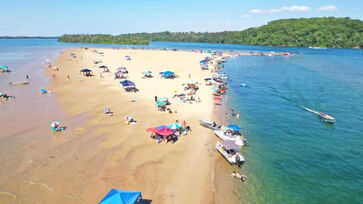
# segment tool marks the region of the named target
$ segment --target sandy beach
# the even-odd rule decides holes
[[[178,98],[172,99],[176,89],[180,93],[183,89],[182,85],[189,77],[202,83],[204,78],[209,77],[209,71],[202,71],[199,66],[199,61],[205,58],[208,54],[183,51],[97,49],[103,56],[89,50],[79,48],[68,50],[60,54],[54,66],[58,67],[60,71],[48,70],[47,75],[54,78],[48,88],[56,96],[56,100],[66,114],[80,118],[77,127],[58,133],[58,145],[52,145],[44,150],[44,154],[32,159],[33,164],[38,166],[28,175],[33,178],[29,183],[34,187],[31,191],[39,196],[28,198],[33,202],[72,203],[95,203],[101,200],[111,187],[136,191],[142,191],[144,199],[150,200],[154,203],[213,203],[215,199],[214,171],[215,163],[219,155],[213,151],[216,139],[212,133],[199,125],[198,119],[210,119],[214,118],[213,111],[212,90],[208,86],[201,85],[196,95],[202,99],[200,103],[182,103]],[[186,121],[193,131],[182,137],[175,143],[158,142],[150,138],[150,133],[145,132],[147,128],[162,125],[169,125],[177,120]],[[127,67],[129,74],[129,80],[134,81],[140,92],[130,93],[124,91],[118,80],[115,80],[113,74],[119,66]],[[170,98],[172,113],[156,111],[154,96]],[[157,77],[157,73],[168,70],[176,72],[178,79],[162,79]],[[124,118],[129,115],[135,116],[137,123],[133,125],[124,125]],[[84,67],[93,70],[94,77],[86,77],[79,73]],[[142,79],[142,71],[150,71],[154,72],[154,78],[148,79]],[[111,72],[100,74],[99,65],[107,65]],[[103,111],[103,107],[110,107],[115,115],[107,116]],[[72,126],[73,120],[63,120],[61,125]],[[94,60],[102,60],[101,64],[94,64]],[[126,54],[130,56],[131,60],[125,60]],[[73,53],[78,57],[72,58],[69,53]]]

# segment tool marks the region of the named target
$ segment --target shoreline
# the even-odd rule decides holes
[[[151,199],[157,203],[161,202],[163,203],[168,202],[183,203],[187,202],[192,203],[208,203],[215,202],[215,195],[212,199],[209,195],[214,195],[214,191],[218,192],[218,186],[215,191],[212,182],[216,179],[209,179],[217,176],[214,170],[216,157],[212,150],[216,140],[213,134],[212,138],[209,131],[205,131],[203,127],[199,127],[198,117],[188,115],[193,115],[193,112],[200,109],[193,108],[192,112],[187,110],[196,104],[177,104],[175,108],[180,109],[177,114],[164,115],[167,113],[160,114],[148,106],[153,103],[150,99],[153,94],[147,93],[148,97],[140,96],[142,94],[130,95],[128,92],[123,100],[121,96],[117,96],[117,100],[122,104],[127,104],[134,108],[142,106],[147,113],[142,115],[156,115],[162,120],[158,120],[160,125],[167,123],[172,123],[175,118],[185,118],[191,126],[193,130],[188,136],[181,138],[176,144],[167,144],[169,150],[161,150],[155,149],[162,145],[152,144],[156,141],[150,141],[145,130],[148,125],[143,125],[142,130],[135,130],[131,132],[123,127],[116,127],[122,125],[122,120],[124,116],[120,116],[119,112],[125,112],[116,104],[112,104],[111,108],[116,114],[110,118],[106,118],[102,112],[102,103],[100,98],[110,98],[111,93],[115,94],[120,93],[123,95],[121,88],[116,88],[114,81],[101,79],[95,72],[95,76],[91,78],[86,78],[82,77],[82,82],[75,79],[80,68],[85,65],[91,65],[80,62],[91,59],[95,60],[93,53],[89,53],[91,50],[73,49],[69,49],[60,55],[54,66],[59,67],[60,71],[47,71],[48,76],[54,72],[57,76],[52,81],[49,87],[56,96],[56,100],[67,114],[76,115],[87,112],[87,114],[90,118],[81,129],[76,130],[75,134],[83,138],[86,130],[87,129],[93,127],[95,136],[91,136],[92,140],[103,140],[102,142],[98,141],[97,143],[107,150],[114,149],[110,151],[118,156],[110,156],[120,158],[130,157],[134,157],[138,154],[143,154],[147,153],[147,148],[151,148],[153,152],[160,152],[164,154],[172,153],[170,157],[183,161],[179,168],[171,168],[169,162],[162,157],[155,161],[149,161],[154,159],[147,157],[141,160],[139,165],[143,166],[147,164],[151,168],[157,165],[160,172],[166,169],[179,172],[177,174],[183,177],[192,177],[193,184],[198,183],[202,188],[195,189],[188,184],[192,181],[186,181],[174,176],[169,176],[172,182],[169,186],[174,186],[175,190],[166,189],[159,187],[161,192],[148,192],[150,187],[145,187],[145,184],[150,182],[140,182],[137,178],[129,179],[127,186],[111,186],[114,188],[121,188],[130,190],[136,190],[141,191],[146,199]],[[136,50],[97,48],[97,50],[102,50],[105,56],[110,55],[114,52],[124,51],[133,53],[142,52],[144,56],[151,54],[155,57],[155,52],[162,55],[166,53],[172,56],[177,54],[177,58],[186,55],[197,55],[196,59],[201,60],[207,55],[202,53],[166,51],[162,50],[158,51]],[[75,90],[71,90],[68,83],[75,85],[83,86],[82,83],[86,83],[88,88],[93,90],[92,95],[97,97],[97,102],[90,99],[93,104],[88,107],[79,107],[79,102],[71,95],[81,95],[86,96],[87,94],[81,93]],[[113,144],[112,140],[121,140],[114,134],[101,126],[109,126],[120,130],[120,132],[128,132],[128,134],[142,134],[144,138],[136,140],[130,144],[125,140],[117,141],[121,144]],[[201,97],[204,104],[202,109],[206,109],[205,103],[209,103],[208,107],[212,107],[212,100],[211,91],[202,86],[198,93],[203,93]],[[205,163],[208,167],[202,167],[202,170],[185,170],[183,166],[191,162],[198,166],[195,162],[199,160],[203,161],[200,163]],[[197,70],[188,70],[191,72],[196,72],[191,74],[193,79],[196,77],[198,81],[208,76],[206,72],[199,76],[202,72],[199,67],[198,60],[196,66],[192,66]],[[77,54],[77,58],[75,61],[78,67],[76,71],[69,68],[64,68],[74,61],[68,57],[71,51]],[[101,163],[112,163],[112,167],[128,173],[132,168],[117,168],[115,162],[109,162],[107,158]],[[100,195],[104,195],[107,190],[96,190],[92,189],[93,193],[99,196],[92,200],[101,199]],[[147,174],[141,168],[136,168],[134,174],[138,175],[134,177],[143,177],[143,174]],[[177,72],[185,82],[188,73],[181,69]],[[192,159],[184,154],[197,155],[203,155],[196,159]],[[130,150],[125,151],[119,151],[115,150],[119,145]],[[162,183],[167,184],[169,179],[165,180],[157,176],[159,179],[158,183]],[[208,109],[203,111],[200,113],[213,117]],[[132,70],[137,68],[132,67],[133,58],[130,63],[125,67],[131,66],[130,71],[130,79]],[[134,111],[134,115],[137,121],[142,116]],[[158,90],[158,92],[163,92],[165,96],[169,91],[165,90]],[[66,79],[65,73],[70,73],[70,80]],[[130,104],[129,99],[136,99],[136,102]],[[141,83],[140,90],[147,89]],[[177,152],[168,146],[176,146]],[[98,91],[97,89],[103,89],[107,94]],[[151,123],[141,120],[135,126],[139,123]],[[106,182],[101,179],[95,179],[99,182]],[[198,135],[203,135],[204,139],[200,139]],[[201,150],[207,147],[207,153]],[[130,125],[125,128],[134,129]],[[187,144],[190,142],[194,142],[199,144]],[[139,150],[140,143],[143,150]],[[182,64],[186,62],[184,59],[183,62],[177,62]],[[136,80],[137,87],[140,81]],[[153,123],[154,127],[158,123]],[[108,173],[117,172],[115,170]],[[151,185],[156,185],[153,181]],[[155,79],[159,81],[164,79]],[[200,134],[194,134],[195,131]],[[187,150],[188,153],[182,152]],[[206,159],[211,157],[214,159]],[[196,166],[193,168],[201,168]],[[124,61],[124,64],[129,63]],[[197,174],[197,177],[192,174]],[[136,186],[135,189],[131,186]],[[178,193],[174,192],[176,189]],[[194,59],[195,57],[189,56]],[[135,183],[141,183],[136,185]],[[91,109],[96,109],[96,111]]]

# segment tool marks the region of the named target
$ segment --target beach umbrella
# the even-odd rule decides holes
[[[4,70],[8,69],[8,67],[4,65],[2,65],[1,64],[0,69],[6,69]]]
[[[168,101],[168,98],[166,97],[162,97],[157,101],[164,101],[164,102]]]
[[[186,94],[189,96],[194,95],[195,94],[191,92],[191,93]]]
[[[203,80],[207,81],[212,80],[212,78],[206,78]]]
[[[55,121],[51,123],[50,127],[55,128],[53,127],[58,127],[60,123],[59,121]]]
[[[163,126],[159,126],[155,128],[158,130],[161,130],[166,128],[170,128],[167,126],[161,125]]]
[[[231,129],[235,131],[239,131],[237,130],[243,129],[237,125],[232,124],[227,126],[230,130]]]
[[[160,135],[164,136],[168,136],[174,134],[174,131],[172,129],[168,128],[164,128],[164,129],[159,130],[156,132]]]
[[[123,80],[125,81],[121,81],[120,84],[123,86],[135,86],[135,83],[129,80]]]
[[[222,98],[220,97],[215,97],[212,99],[217,100],[222,100]]]
[[[130,120],[135,118],[132,116],[127,116],[126,115],[125,120]]]
[[[182,128],[182,125],[178,123],[173,123],[169,125],[169,128],[172,129],[178,129]]]
[[[45,89],[41,89],[41,92],[44,94],[48,93],[47,92],[47,90]]]
[[[157,105],[156,103],[157,106],[162,106],[166,105],[166,102],[164,101],[157,101]]]
[[[149,127],[146,131],[148,132],[155,133],[159,130],[158,129],[154,127],[150,128]]]
[[[219,90],[219,88],[214,86],[214,87],[211,88],[214,90]]]
[[[152,74],[152,72],[150,71],[146,71],[145,74]]]
[[[121,67],[117,68],[117,72],[118,71],[126,70],[126,67]]]
[[[99,66],[100,69],[107,69],[108,67],[104,65]]]
[[[111,189],[107,195],[98,203],[101,204],[135,204],[140,203],[142,204],[142,197],[141,192],[137,192],[121,190],[117,189]]]

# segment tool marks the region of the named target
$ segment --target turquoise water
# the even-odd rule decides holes
[[[240,203],[361,203],[363,199],[363,161],[362,157],[363,139],[363,55],[361,50],[313,50],[301,49],[305,54],[289,57],[242,57],[231,59],[226,65],[226,71],[230,76],[228,98],[228,104],[241,114],[240,124],[244,129],[244,134],[248,137],[250,145],[243,153],[247,162],[240,171],[249,177],[248,182],[238,186],[233,192],[242,198]],[[324,111],[334,116],[337,120],[336,124],[332,125],[322,122],[317,116],[301,108],[302,106],[318,111]],[[247,88],[240,87],[241,83],[249,84]]]
[[[49,82],[42,74],[40,61],[53,58],[61,51],[67,48],[83,46],[92,47],[137,47],[142,48],[203,49],[262,51],[286,51],[304,54],[291,57],[242,57],[230,59],[226,64],[226,72],[230,75],[227,104],[241,114],[240,121],[234,121],[243,127],[243,132],[249,140],[250,146],[242,151],[246,162],[240,171],[248,176],[248,181],[242,184],[238,183],[233,191],[240,199],[241,203],[360,203],[363,199],[363,163],[362,159],[363,137],[363,52],[359,50],[339,49],[316,50],[300,48],[290,48],[192,43],[154,42],[147,46],[100,45],[58,43],[55,39],[41,40],[0,40],[0,64],[7,65],[12,69],[12,73],[0,76],[0,90],[13,94],[20,98],[29,98],[30,100],[19,100],[5,106],[0,106],[1,114],[15,116],[6,121],[10,124],[17,120],[16,115],[12,114],[13,110],[25,110],[30,101],[36,106],[55,102],[50,98],[32,97]],[[325,111],[338,119],[335,125],[330,125],[323,122],[315,115],[301,108],[302,105],[317,111]],[[15,89],[6,85],[11,80],[20,81],[25,79],[27,73],[33,82],[29,86]],[[40,117],[43,109],[35,110],[34,116]],[[241,83],[249,84],[247,88],[240,88]]]

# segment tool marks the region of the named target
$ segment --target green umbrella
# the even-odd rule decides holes
[[[172,129],[178,129],[182,128],[182,125],[178,123],[173,123],[169,125],[169,128]]]
[[[157,105],[156,103],[157,106],[162,106],[166,105],[166,102],[164,101],[157,101]]]

